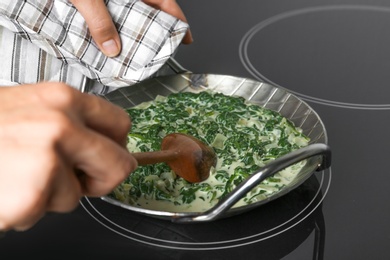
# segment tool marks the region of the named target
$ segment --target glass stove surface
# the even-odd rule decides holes
[[[268,82],[292,91],[311,105],[324,122],[332,151],[332,169],[317,173],[295,191],[271,203],[245,214],[204,224],[178,225],[113,208],[97,199],[82,200],[78,209],[68,214],[49,214],[30,230],[25,232],[10,232],[0,239],[0,256],[30,256],[87,257],[143,259],[322,259],[387,259],[390,254],[390,204],[385,201],[390,195],[388,187],[390,180],[387,168],[390,125],[388,118],[390,114],[390,89],[387,85],[390,81],[390,2],[377,0],[323,0],[314,2],[307,0],[285,1],[280,0],[266,1],[208,1],[204,0],[186,1],[178,0],[190,23],[194,39],[193,45],[180,47],[174,59],[194,73],[208,73],[239,76]]]

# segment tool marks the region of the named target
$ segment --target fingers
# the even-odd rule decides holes
[[[155,8],[165,12],[187,23],[187,19],[179,5],[177,4],[176,0],[143,0],[144,3],[149,5]],[[185,36],[182,41],[183,44],[191,44],[193,41],[192,34],[189,28]]]
[[[43,83],[40,84],[0,89],[0,126],[0,163],[1,167],[0,176],[0,229],[14,228],[20,230],[27,229],[36,223],[47,211],[64,212],[70,211],[76,207],[81,196],[101,196],[107,194],[128,176],[137,166],[137,162],[126,149],[123,144],[129,130],[130,121],[126,113],[120,108],[98,97],[82,93],[70,87],[60,83]],[[77,170],[83,172],[82,176],[76,175]]]
[[[0,185],[1,189],[0,193],[6,200],[0,200],[0,229],[14,229],[18,231],[23,231],[29,229],[39,221],[47,211],[60,212],[69,212],[77,206],[82,195],[81,186],[73,172],[62,160],[53,153],[33,147],[30,149],[13,149],[9,147],[8,152],[14,156],[18,155],[20,160],[23,161],[24,167],[20,167],[16,169],[11,169],[12,175],[9,179],[0,178],[2,182]],[[7,159],[12,161],[12,156],[8,156]],[[31,157],[31,153],[37,156]],[[6,164],[2,162],[2,167]]]
[[[72,3],[78,10],[84,18],[89,28],[91,35],[101,51],[108,57],[115,57],[121,52],[121,43],[120,38],[111,17],[103,0],[71,0]],[[144,0],[145,3],[172,15],[185,22],[188,22],[182,10],[175,0]],[[185,44],[189,44],[193,42],[192,34],[189,29],[182,41]]]
[[[116,27],[115,27],[111,17],[103,0],[71,0],[72,3],[78,10],[84,18],[89,28],[91,35],[101,51],[108,57],[113,57],[117,56],[120,52],[121,48],[121,43]]]
[[[123,109],[110,103],[102,98],[80,92],[65,85],[59,83],[54,86],[48,83],[40,84],[42,88],[40,92],[40,103],[45,103],[61,111],[66,111],[68,117],[64,117],[55,119],[61,125],[57,138],[61,151],[65,157],[71,159],[70,163],[74,169],[80,170],[85,173],[83,177],[79,179],[81,183],[83,195],[92,196],[100,196],[108,193],[127,177],[137,166],[137,162],[126,149],[127,135],[130,130],[131,122],[129,117]]]
[[[108,138],[81,126],[74,128],[73,132],[67,133],[68,138],[64,139],[60,144],[62,150],[65,154],[72,155],[72,164],[76,170],[80,170],[83,174],[79,178],[83,195],[95,197],[105,195],[113,189],[129,175],[137,166],[137,162],[126,149],[120,146]]]
[[[123,109],[99,97],[83,93],[64,84],[60,83],[41,83],[36,85],[24,85],[18,88],[13,89],[14,93],[13,95],[21,105],[26,103],[31,102],[52,107],[57,109],[66,111],[68,115],[78,120],[87,127],[91,128],[95,131],[112,139],[124,147],[127,139],[127,135],[130,130],[131,124],[130,118]],[[27,96],[35,101],[27,101],[22,96]],[[3,101],[0,94],[0,102]]]
[[[18,143],[7,134],[7,140],[4,139],[0,140],[0,145],[6,151],[0,153],[0,162],[1,166],[0,179],[0,228],[5,230],[12,229],[22,231],[31,227],[40,220],[46,211],[46,205],[52,189],[53,169],[58,170],[55,156],[51,156],[25,139],[21,133],[23,142]],[[17,129],[9,129],[16,130],[16,135],[20,134]],[[24,126],[20,124],[18,128]],[[15,112],[12,116],[16,116]]]
[[[131,121],[129,115],[121,108],[110,103],[102,98],[90,95],[85,94],[81,97],[85,102],[79,102],[75,101],[75,106],[72,106],[79,111],[78,112],[83,119],[86,125],[92,129],[104,135],[109,137],[124,147],[126,146],[127,142],[127,136],[130,130],[131,126]]]
[[[81,92],[69,86],[62,83],[47,82],[34,85],[23,85],[17,88],[4,88],[0,89],[0,112],[4,112],[18,106],[24,106],[28,104],[31,106],[42,106],[51,108],[66,112],[66,114],[87,127],[113,140],[124,147],[125,147],[127,139],[127,135],[131,127],[131,120],[127,113],[121,108],[99,97]],[[1,95],[2,91],[12,92],[13,100],[7,98],[7,95]]]
[[[51,184],[52,188],[48,199],[46,207],[46,211],[59,212],[69,212],[76,208],[80,199],[83,194],[82,187],[75,173],[74,169],[62,161],[57,159],[57,163],[56,164],[57,168],[53,173],[54,178]]]
[[[49,121],[55,121],[59,124],[58,129],[53,130],[59,132],[53,134],[58,141],[61,152],[65,157],[72,160],[68,162],[74,167],[70,170],[78,169],[85,173],[82,179],[82,190],[84,195],[91,196],[100,196],[109,192],[122,181],[134,170],[137,165],[136,161],[129,153],[126,148],[127,135],[130,130],[131,125],[129,116],[122,108],[118,107],[99,97],[82,93],[63,84],[44,83],[37,86],[40,87],[39,96],[37,103],[43,103],[60,111],[66,111],[66,115],[61,116]]]

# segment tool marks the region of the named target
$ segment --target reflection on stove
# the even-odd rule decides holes
[[[324,232],[325,225],[321,208],[324,193],[321,189],[328,189],[329,181],[326,171],[322,173],[320,182],[315,174],[300,186],[286,195],[259,207],[247,212],[208,223],[178,224],[133,212],[110,204],[100,199],[83,199],[82,204],[86,211],[101,224],[129,239],[143,244],[152,246],[153,250],[161,251],[173,256],[192,257],[213,256],[213,260],[226,255],[240,257],[247,255],[267,255],[267,259],[279,259],[294,250],[314,232],[313,255],[317,259],[322,259],[324,244]]]
[[[241,61],[248,72],[257,79],[288,89],[293,93],[305,100],[330,106],[359,109],[390,109],[390,105],[387,98],[388,94],[389,69],[388,65],[390,40],[388,29],[390,22],[390,8],[364,5],[331,5],[298,9],[279,14],[262,21],[250,29],[242,38],[239,49]]]

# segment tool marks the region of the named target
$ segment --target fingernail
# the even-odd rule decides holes
[[[106,56],[111,57],[117,56],[119,54],[119,50],[118,46],[114,40],[112,39],[111,39],[103,43],[102,44],[103,52]]]

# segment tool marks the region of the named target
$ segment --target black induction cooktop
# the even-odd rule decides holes
[[[390,115],[390,2],[377,0],[332,0],[312,1],[306,0],[284,1],[280,0],[264,1],[245,0],[241,1],[215,1],[197,0],[179,2],[187,16],[194,38],[194,44],[180,46],[175,58],[182,66],[194,73],[208,73],[238,76],[266,82],[288,90],[309,104],[322,119],[327,131],[329,144],[332,150],[332,167],[315,173],[302,185],[285,196],[246,213],[213,222],[186,225],[178,224],[133,213],[106,203],[99,199],[82,199],[78,208],[70,214],[49,214],[30,230],[23,232],[8,232],[0,241],[0,259],[10,259],[25,256],[59,259],[83,258],[115,259],[120,257],[124,259],[327,259],[390,259],[390,204],[386,199],[390,197],[388,164],[390,137],[390,125],[387,120]]]

